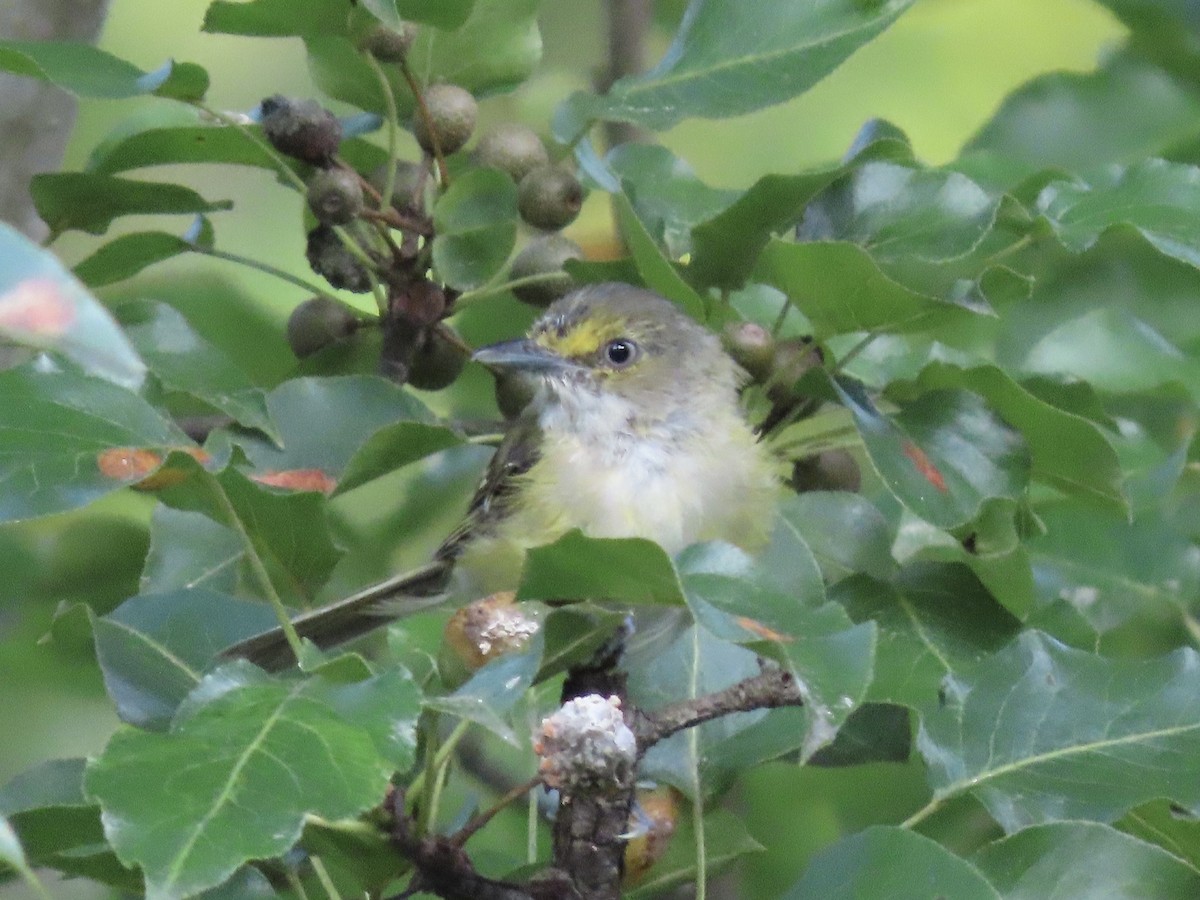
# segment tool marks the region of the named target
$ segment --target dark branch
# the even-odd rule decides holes
[[[721,691],[668,706],[651,713],[638,712],[634,728],[638,741],[639,753],[644,754],[650,747],[680,731],[731,713],[803,705],[803,698],[795,678],[791,673],[772,666],[758,675],[739,682]]]

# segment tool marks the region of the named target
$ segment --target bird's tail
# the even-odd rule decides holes
[[[338,645],[364,635],[398,617],[418,611],[441,601],[451,568],[449,563],[439,560],[371,586],[355,594],[322,607],[305,612],[290,621],[299,637],[308,639],[323,649]],[[244,658],[269,671],[281,670],[295,664],[296,658],[283,628],[279,626],[241,641],[221,651],[226,658]]]

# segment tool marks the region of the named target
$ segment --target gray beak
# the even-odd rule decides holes
[[[549,374],[563,372],[577,368],[576,364],[564,358],[529,339],[519,339],[490,345],[473,352],[472,359],[490,368],[498,370],[514,370],[534,374]]]

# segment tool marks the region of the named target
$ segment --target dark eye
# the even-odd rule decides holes
[[[610,341],[604,348],[604,356],[609,363],[616,367],[626,366],[634,360],[638,352],[636,344],[626,338]]]

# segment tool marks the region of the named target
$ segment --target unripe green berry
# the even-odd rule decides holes
[[[492,167],[505,172],[517,183],[533,169],[549,163],[549,155],[540,137],[529,127],[516,123],[501,123],[484,134],[477,145],[474,154],[476,164],[483,167]]]
[[[424,170],[421,165],[405,160],[396,160],[395,165],[395,174],[393,182],[393,193],[389,204],[400,211],[411,207],[413,198],[419,186]],[[386,187],[387,163],[383,163],[372,171],[368,179],[371,185],[382,194]],[[389,198],[383,198],[385,203]]]
[[[414,387],[428,391],[440,390],[452,384],[463,370],[468,355],[463,347],[444,332],[440,326],[425,329],[419,336],[410,361],[407,382]]]
[[[335,116],[314,100],[294,100],[276,95],[261,101],[263,131],[269,142],[281,153],[316,166],[327,166],[336,152],[343,136],[341,124]]]
[[[558,274],[555,278],[524,285],[514,286],[511,292],[521,301],[531,305],[544,308],[564,295],[574,287],[574,281],[563,269],[567,260],[584,258],[583,252],[578,244],[558,233],[551,233],[534,239],[527,244],[515,258],[510,270],[510,278],[515,280],[537,275]]]
[[[287,340],[294,354],[299,358],[304,358],[347,337],[357,329],[360,321],[346,306],[330,298],[318,296],[305,301],[295,308],[289,317],[286,328]]]
[[[413,24],[406,21],[398,31],[380,24],[370,29],[360,42],[360,47],[382,62],[397,63],[404,60],[417,35],[417,27]]]
[[[418,108],[412,120],[413,133],[418,143],[427,154],[435,154],[434,144],[429,128],[430,124],[437,136],[438,147],[443,155],[449,155],[462,148],[466,144],[474,130],[477,114],[477,105],[473,96],[464,88],[451,84],[435,84],[426,89],[423,99],[429,114],[429,124]]]
[[[340,168],[317,170],[308,181],[307,204],[319,222],[329,225],[341,225],[352,221],[363,210],[364,196],[360,181],[356,173]]]
[[[518,210],[522,219],[536,228],[548,231],[558,230],[573,222],[580,212],[584,197],[583,187],[573,173],[556,166],[544,165],[533,169],[524,176],[518,186]]]
[[[499,410],[506,420],[516,419],[532,401],[536,393],[538,385],[537,377],[515,371],[495,373],[495,397]]]

